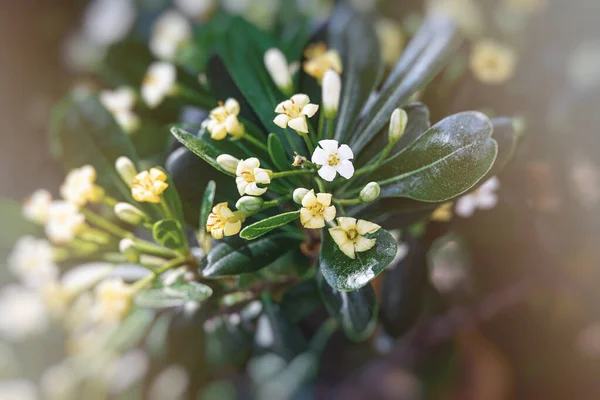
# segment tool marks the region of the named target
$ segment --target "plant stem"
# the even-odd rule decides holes
[[[138,293],[141,290],[147,285],[151,283],[159,276],[165,272],[171,269],[176,268],[183,265],[187,262],[187,257],[181,256],[171,260],[156,270],[150,275],[146,277],[139,280],[132,285],[132,289],[134,293]]]
[[[149,255],[152,255],[164,258],[168,258],[177,257],[179,254],[173,250],[167,248],[148,241],[142,239],[136,238],[133,239],[136,249],[141,253]]]
[[[309,169],[298,169],[300,170],[295,170],[283,171],[274,173],[271,177],[271,179],[273,179],[290,176],[299,175],[310,174],[314,173],[314,171]]]
[[[358,177],[362,175],[370,173],[374,171],[381,166],[381,165],[385,160],[391,151],[396,142],[390,142],[384,149],[378,159],[374,164],[364,167],[356,171],[353,177],[354,178]]]
[[[182,85],[176,85],[174,96],[190,101],[205,108],[209,109],[217,105],[217,100],[209,96],[204,95],[200,93],[190,89]]]
[[[104,230],[109,233],[121,238],[132,238],[134,237],[133,233],[125,230],[114,224],[103,217],[86,208],[81,208],[81,212],[85,217],[87,221],[96,226]]]
[[[314,153],[314,144],[313,144],[309,134],[303,134],[301,135],[305,142],[307,146],[307,148],[310,154]]]
[[[322,111],[320,114],[318,126],[318,138],[325,138],[325,133],[326,135],[325,128],[325,113]]]
[[[268,147],[263,143],[258,140],[258,139],[246,132],[242,137],[242,139],[264,151],[268,152]]]
[[[316,177],[315,180],[319,189],[320,192],[322,193],[326,193],[326,189],[324,184],[322,180],[320,178]]]
[[[169,206],[166,202],[164,198],[165,197],[163,197],[160,204],[161,210],[164,214],[165,218],[170,219],[175,219],[173,215],[172,211]]]
[[[102,198],[102,202],[107,205],[111,207],[114,207],[118,202],[117,200],[112,197],[106,195]]]
[[[354,198],[356,199],[338,199],[337,202],[342,205],[355,205],[360,204],[363,202],[358,198]]]
[[[333,118],[329,118],[331,119],[327,119],[327,139],[331,139],[330,140],[334,138],[335,126],[335,119]]]

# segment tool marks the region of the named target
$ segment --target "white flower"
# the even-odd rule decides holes
[[[365,237],[365,235],[374,233],[380,229],[380,226],[371,222],[364,220],[358,220],[348,217],[339,217],[337,219],[339,226],[329,229],[329,233],[342,252],[351,259],[356,259],[356,252],[364,252],[373,248],[376,242],[376,238],[370,239]]]
[[[39,294],[22,286],[13,285],[3,287],[0,293],[0,335],[1,335],[12,341],[20,341],[39,334],[45,331],[49,325],[49,316],[46,308]]]
[[[123,181],[125,183],[129,186],[133,185],[135,179],[138,174],[135,164],[127,157],[121,156],[116,160],[115,164],[115,168],[117,172]]]
[[[99,186],[95,184],[96,178],[96,170],[91,165],[87,165],[80,168],[74,169],[70,171],[60,189],[62,197],[67,201],[78,206],[84,206],[89,202],[95,203],[100,201],[104,195],[104,190]]]
[[[47,222],[49,215],[49,210],[52,200],[52,196],[47,190],[36,190],[26,201],[23,207],[23,216],[28,220],[38,223],[43,224]]]
[[[301,224],[308,229],[319,229],[324,227],[326,222],[332,221],[335,217],[336,213],[336,207],[331,205],[332,199],[332,195],[328,193],[319,193],[315,195],[314,190],[310,190],[302,199],[302,206],[300,213]]]
[[[122,319],[129,311],[131,306],[134,293],[131,286],[125,283],[121,279],[111,278],[100,283],[95,289],[96,297],[96,317],[105,322],[116,322]]]
[[[100,92],[99,99],[104,106],[112,115],[125,132],[130,133],[138,129],[141,123],[139,118],[133,111],[136,100],[136,95],[134,89],[124,86],[118,88],[115,90],[104,90]]]
[[[274,123],[284,129],[288,126],[299,133],[308,133],[308,127],[306,117],[310,118],[315,115],[318,110],[319,106],[314,104],[310,104],[310,98],[304,94],[296,94],[289,99],[281,103],[276,107],[275,112],[280,114],[275,118]]]
[[[267,191],[267,187],[259,187],[258,184],[264,185],[268,185],[271,181],[270,175],[271,171],[260,168],[260,161],[256,158],[253,157],[246,160],[240,160],[237,167],[236,174],[237,175],[236,180],[238,191],[242,196],[245,194],[252,196],[260,196]]]
[[[150,108],[155,108],[162,103],[165,98],[169,95],[172,94],[176,87],[176,68],[173,64],[166,62],[154,62],[149,67],[143,82],[141,90],[141,94],[144,101]]]
[[[188,16],[195,19],[203,20],[207,18],[210,14],[217,6],[217,0],[175,0],[174,2],[177,7],[184,13]]]
[[[34,383],[28,380],[24,379],[14,380],[0,381],[0,399],[5,400],[38,400],[37,390]]]
[[[235,138],[240,138],[245,134],[244,126],[239,122],[238,118],[240,111],[240,106],[238,101],[230,97],[225,103],[220,102],[218,107],[214,108],[211,112],[209,118],[203,122],[202,126],[206,128],[210,133],[213,140],[224,140],[228,133]]]
[[[299,65],[292,64],[288,64],[287,60],[282,51],[276,48],[270,48],[264,55],[264,63],[271,77],[277,86],[285,93],[290,92],[293,86],[292,76]]]
[[[54,249],[48,241],[30,236],[26,236],[18,240],[8,260],[8,266],[12,273],[25,283],[28,287],[35,288],[39,288],[45,284],[56,280],[59,274],[59,270],[54,261]]]
[[[149,43],[149,48],[156,57],[163,60],[169,61],[174,59],[178,50],[182,44],[190,40],[192,36],[192,29],[188,20],[181,14],[174,10],[169,10],[160,15],[152,27],[152,34]]]
[[[466,218],[471,217],[474,213],[476,209],[491,209],[496,206],[498,199],[496,192],[499,187],[499,181],[497,177],[492,177],[474,192],[461,197],[457,200],[456,204],[455,213],[460,216]]]
[[[315,164],[323,166],[319,169],[318,173],[323,179],[330,182],[333,181],[337,173],[348,180],[354,175],[354,166],[350,160],[353,158],[353,153],[349,146],[345,145],[339,146],[338,142],[334,140],[321,140],[319,142],[320,148],[316,148],[312,156],[311,161]]]
[[[56,201],[51,204],[49,214],[49,219],[45,229],[46,234],[51,241],[58,244],[64,244],[72,241],[75,237],[85,226],[85,218],[79,211],[78,207],[65,201]]]
[[[327,118],[334,118],[338,110],[341,92],[341,79],[339,74],[332,69],[325,72],[323,79],[322,93],[323,105]]]
[[[132,0],[94,0],[87,8],[85,12],[83,24],[83,32],[86,38],[94,44],[107,46],[121,40],[127,35],[134,23],[136,18],[136,8]]]

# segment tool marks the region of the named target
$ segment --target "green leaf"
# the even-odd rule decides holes
[[[194,135],[178,127],[172,127],[171,132],[176,139],[186,147],[216,169],[230,176],[235,176],[235,175],[226,171],[220,167],[216,160],[219,155],[224,154],[229,154],[235,156],[240,157],[240,150],[230,142],[226,140],[217,141],[210,138],[210,133],[204,128],[202,128],[197,136]]]
[[[126,199],[133,202],[129,188],[120,178],[114,168],[116,159],[121,156],[126,156],[136,163],[138,158],[134,148],[128,136],[122,130],[112,116],[104,107],[95,95],[77,95],[66,99],[53,111],[50,136],[52,149],[54,156],[61,160],[66,169],[77,168],[87,164],[92,165],[98,173],[97,182],[110,192],[117,190]]]
[[[233,276],[256,271],[269,265],[292,249],[299,245],[303,238],[297,235],[281,232],[259,238],[253,241],[249,241],[235,237],[226,241],[223,241],[216,245],[203,261],[201,267],[203,276],[207,278],[218,278],[228,276]]]
[[[381,197],[404,197],[427,202],[440,202],[449,200],[465,192],[475,185],[490,169],[494,162],[497,152],[497,144],[491,137],[493,127],[489,119],[482,113],[472,111],[456,114],[446,118],[431,128],[410,146],[387,161],[373,175],[381,187]]]
[[[178,221],[171,219],[166,219],[157,222],[153,227],[153,237],[158,243],[170,249],[181,251],[185,251],[188,245],[182,225]]]
[[[324,229],[319,263],[322,274],[326,281],[334,288],[341,291],[351,291],[360,289],[366,285],[384,270],[393,261],[396,254],[397,248],[396,242],[392,236],[384,229],[380,229],[367,237],[376,239],[376,243],[374,247],[368,251],[357,253],[354,260],[345,255],[334,241],[328,231]]]
[[[249,240],[253,240],[277,228],[286,225],[300,217],[300,211],[290,212],[281,214],[267,218],[246,227],[240,232],[240,237]]]
[[[171,176],[166,170],[161,167],[155,167],[167,174],[167,179],[166,183],[170,186],[163,193],[163,199],[166,204],[173,215],[172,216],[180,223],[183,228],[184,224],[184,217],[183,213],[182,204],[176,187]]]
[[[122,352],[132,348],[142,339],[151,325],[155,317],[155,312],[149,310],[135,309],[119,324],[117,329],[112,333],[104,347],[108,351],[113,351]]]
[[[201,230],[205,227],[208,217],[211,212],[214,202],[215,195],[216,189],[216,185],[215,181],[209,181],[205,190],[204,193],[201,206],[200,215],[199,226]]]
[[[148,308],[165,308],[181,306],[188,302],[200,302],[210,297],[213,293],[212,289],[208,286],[197,282],[186,282],[164,287],[147,289],[142,291],[135,296],[135,302],[139,307]]]
[[[335,11],[330,22],[329,39],[329,46],[338,50],[342,58],[344,68],[342,76],[343,82],[335,134],[335,139],[342,142],[346,142],[352,132],[352,128],[360,115],[360,111],[380,82],[384,69],[379,46],[379,40],[374,28],[372,17],[365,13],[360,13],[346,7],[338,6]],[[344,28],[338,30],[339,25]],[[349,25],[353,29],[346,29]]]
[[[428,280],[427,263],[426,256],[430,246],[430,242],[424,238],[418,239],[409,238],[405,243],[407,254],[403,258],[394,261],[385,274],[381,291],[381,320],[387,332],[394,337],[402,336],[410,330],[421,314],[424,306],[424,298]]]
[[[361,114],[364,118],[356,125],[349,144],[355,154],[359,154],[363,149],[389,121],[394,109],[404,106],[413,94],[424,87],[434,78],[454,53],[459,42],[456,32],[455,24],[451,21],[438,15],[434,15],[424,23],[422,29],[409,44],[402,57],[384,84],[382,89],[377,96]]]
[[[276,134],[272,133],[268,135],[268,148],[269,154],[274,165],[278,171],[285,171],[291,169],[291,163],[280,140]]]
[[[322,302],[317,285],[314,279],[311,279],[292,286],[285,293],[281,301],[281,310],[292,323],[297,323],[311,314]]]
[[[317,282],[322,298],[327,310],[331,316],[338,320],[344,332],[349,339],[357,342],[365,340],[372,334],[376,327],[379,307],[375,292],[370,284],[365,286],[358,290],[350,292],[345,292],[336,290],[326,283],[320,273],[317,277]]]

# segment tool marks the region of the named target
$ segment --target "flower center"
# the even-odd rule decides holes
[[[333,152],[335,153],[330,153],[327,160],[328,165],[334,167],[338,165],[340,161],[340,160],[339,156],[337,152]]]
[[[252,171],[243,171],[241,174],[247,183],[251,183],[255,181],[255,177]]]
[[[291,118],[296,118],[300,116],[302,110],[299,106],[294,103],[294,100],[291,100],[292,104],[292,108],[286,108],[284,105],[283,107],[286,114],[287,115]]]
[[[350,241],[354,242],[356,239],[358,235],[358,231],[355,229],[351,229],[347,231],[346,230],[346,235],[349,241]]]
[[[309,209],[313,215],[314,216],[319,216],[323,215],[325,207],[324,208],[323,204],[317,202],[314,206],[310,207]]]

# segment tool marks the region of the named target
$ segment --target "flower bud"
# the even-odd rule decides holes
[[[389,142],[394,143],[398,142],[404,133],[407,123],[408,118],[407,114],[403,109],[397,108],[393,113],[390,120],[389,131]]]
[[[365,203],[373,202],[374,201],[379,197],[380,193],[380,187],[378,183],[374,182],[369,182],[361,191],[359,197],[362,202]]]
[[[135,244],[133,240],[129,238],[125,238],[120,241],[119,246],[119,251],[124,255],[125,255],[128,261],[134,263],[139,261],[139,254],[136,248]]]
[[[287,61],[284,54],[278,48],[271,48],[264,54],[264,63],[271,77],[277,86],[285,93],[290,91],[292,87],[292,79]]]
[[[236,172],[239,161],[238,159],[230,155],[226,154],[223,154],[218,156],[216,160],[220,167],[224,169],[227,173],[228,172],[232,174],[235,174]]]
[[[122,221],[134,225],[140,225],[148,219],[145,213],[139,209],[135,207],[130,204],[121,202],[116,204],[114,208],[115,215]]]
[[[295,203],[300,204],[301,204],[303,199],[305,196],[309,191],[308,189],[302,188],[298,188],[294,190],[293,195],[293,199]]]
[[[125,157],[120,157],[116,160],[115,167],[118,173],[121,178],[128,186],[132,185],[138,172],[133,162],[129,158]]]
[[[264,202],[260,197],[244,196],[238,200],[236,204],[236,208],[244,213],[250,214],[255,213],[261,210],[263,206]]]
[[[323,106],[325,111],[325,116],[330,119],[336,117],[339,105],[341,90],[341,79],[338,73],[331,69],[325,73],[323,80],[322,91]]]

